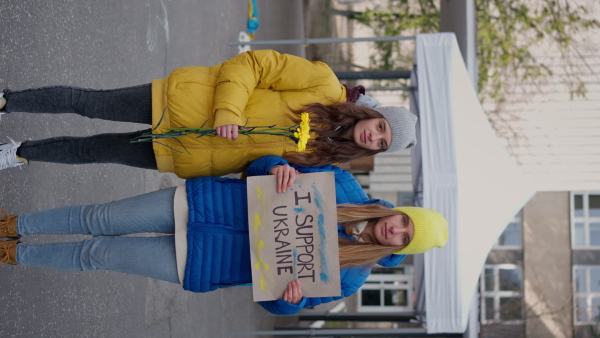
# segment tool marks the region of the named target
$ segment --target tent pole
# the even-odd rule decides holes
[[[317,44],[339,43],[346,42],[377,42],[392,41],[411,40],[415,40],[416,36],[386,36],[382,37],[349,38],[311,38],[299,39],[277,40],[249,41],[243,41],[229,42],[228,46],[254,45],[275,45],[298,44],[304,45]]]
[[[394,322],[408,322],[411,320],[416,319],[415,312],[395,312],[391,313],[381,312],[361,312],[357,313],[349,312],[342,312],[332,313],[326,312],[324,313],[303,313],[298,316],[299,320],[308,321],[324,320],[325,321],[372,321],[383,322],[387,321]]]
[[[231,332],[235,335],[266,336],[309,337],[433,337],[462,338],[464,333],[434,333],[428,334],[424,328],[383,329],[325,329],[303,328],[297,329],[289,329],[281,330],[261,331]]]
[[[360,71],[352,72],[348,71],[340,72],[334,72],[338,79],[343,80],[349,80],[378,79],[409,79],[412,71],[404,70],[378,71],[371,71]]]

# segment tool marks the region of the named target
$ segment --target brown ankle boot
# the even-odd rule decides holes
[[[20,237],[16,232],[17,220],[18,215],[9,215],[4,208],[0,208],[0,238],[15,237]]]
[[[12,241],[0,241],[0,266],[3,266],[7,264],[17,265],[16,258],[16,253],[18,241],[14,240]]]

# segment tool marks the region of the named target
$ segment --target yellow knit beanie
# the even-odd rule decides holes
[[[407,215],[412,221],[414,225],[414,236],[408,245],[394,254],[413,254],[425,252],[434,247],[444,247],[447,241],[448,233],[448,224],[446,219],[436,211],[432,209],[428,209],[417,207],[397,207],[392,209],[398,211]]]

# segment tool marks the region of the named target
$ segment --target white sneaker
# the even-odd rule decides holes
[[[18,148],[21,144],[21,142],[16,142],[9,137],[10,143],[0,144],[0,170],[2,170],[23,165],[25,162],[17,158],[16,152]]]

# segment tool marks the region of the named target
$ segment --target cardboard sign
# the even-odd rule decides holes
[[[301,283],[303,296],[310,297],[341,296],[334,173],[330,172],[299,174],[291,189],[283,193],[276,193],[276,175],[248,177],[247,183],[249,227],[251,246],[251,254],[253,289],[253,301],[275,300],[282,297],[288,282],[298,279]]]

